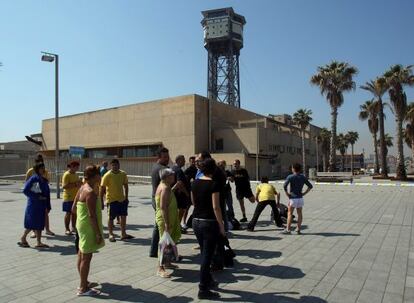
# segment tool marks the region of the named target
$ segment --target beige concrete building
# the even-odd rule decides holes
[[[71,147],[81,147],[85,149],[84,158],[95,159],[117,157],[123,160],[127,159],[142,162],[153,162],[156,149],[160,146],[168,147],[172,158],[179,154],[189,156],[209,149],[210,133],[209,121],[211,121],[211,150],[217,160],[224,159],[230,164],[237,158],[248,168],[253,179],[255,177],[257,152],[259,160],[259,175],[266,175],[273,178],[285,176],[290,164],[301,161],[301,142],[299,129],[294,125],[288,115],[273,115],[265,116],[214,101],[209,102],[207,98],[194,94],[134,104],[62,117],[60,119],[60,147],[62,156],[68,156]],[[42,121],[43,150],[46,155],[54,156],[54,118]],[[306,132],[307,165],[313,168],[316,164],[316,143],[312,138],[319,132],[319,128],[312,125]]]

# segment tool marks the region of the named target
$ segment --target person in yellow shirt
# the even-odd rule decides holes
[[[78,161],[71,161],[68,165],[68,170],[64,173],[62,177],[63,199],[62,209],[65,214],[64,218],[65,232],[66,235],[73,235],[75,230],[75,226],[76,222],[73,221],[71,222],[71,213],[73,202],[79,189],[82,184],[81,180],[76,173],[78,171],[80,164]],[[72,227],[70,230],[70,222]]]
[[[54,236],[56,234],[50,230],[49,221],[49,213],[51,210],[51,208],[50,199],[46,207],[45,224],[46,235]],[[32,177],[35,172],[33,167],[30,167],[26,173],[25,180],[26,182]],[[47,169],[44,169],[43,174],[42,172],[42,177],[46,179],[49,184],[51,179],[50,175]],[[43,155],[39,154],[34,158],[35,164],[41,163],[44,163]],[[35,235],[34,231],[30,237],[32,238],[36,238],[36,233]]]
[[[102,179],[100,194],[101,202],[106,195],[106,201],[109,216],[108,220],[109,242],[115,242],[115,236],[113,232],[113,226],[114,228],[113,220],[118,216],[120,216],[121,240],[126,240],[134,238],[134,237],[126,233],[126,219],[128,215],[128,206],[129,202],[128,197],[128,179],[126,173],[120,169],[119,159],[113,159],[111,162],[111,170],[106,173]]]
[[[266,207],[268,205],[270,205],[274,214],[275,222],[278,228],[282,228],[283,226],[281,219],[279,215],[278,206],[280,203],[280,193],[277,192],[274,186],[268,183],[269,182],[268,177],[261,177],[261,184],[257,185],[256,190],[256,194],[255,198],[258,204],[257,204],[252,220],[249,222],[247,230],[250,231],[254,231],[255,226],[262,212]]]

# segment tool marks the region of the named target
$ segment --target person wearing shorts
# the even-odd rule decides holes
[[[120,164],[118,159],[113,159],[111,162],[111,170],[106,173],[102,179],[101,184],[100,196],[102,201],[105,194],[108,211],[108,222],[109,242],[115,242],[115,236],[113,232],[114,220],[117,216],[120,216],[121,226],[121,240],[126,240],[134,238],[134,237],[126,233],[126,219],[128,215],[128,203],[129,205],[128,194],[129,190],[128,185],[128,179],[126,173],[120,169]]]
[[[288,215],[287,226],[283,233],[286,234],[291,234],[292,213],[296,208],[298,217],[297,226],[297,234],[301,234],[301,227],[303,218],[302,214],[302,210],[304,203],[303,196],[305,196],[313,187],[309,181],[301,172],[302,167],[299,163],[292,165],[292,174],[288,176],[284,184],[284,190],[289,200],[288,207]],[[306,183],[307,187],[306,192],[302,192],[303,187]],[[287,190],[289,185],[289,191]]]
[[[81,185],[81,181],[76,173],[78,171],[80,164],[78,161],[71,161],[68,165],[68,170],[64,173],[62,177],[63,197],[62,211],[65,212],[64,220],[65,230],[65,235],[72,235],[75,231],[75,224],[77,223],[71,220],[71,213],[73,202],[79,189]],[[70,227],[70,222],[71,223],[71,230]]]
[[[250,180],[248,172],[246,169],[240,167],[240,160],[236,159],[233,164],[235,169],[231,172],[232,176],[233,181],[234,179],[236,190],[236,197],[239,202],[241,210],[243,217],[239,222],[247,222],[246,211],[245,212],[244,198],[247,198],[251,203],[255,203],[255,198],[250,185]]]

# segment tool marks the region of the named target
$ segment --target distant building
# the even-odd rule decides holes
[[[30,158],[33,158],[40,149],[38,145],[28,141],[17,141],[13,142],[6,142],[0,143],[0,176],[7,176],[20,175],[26,171]]]
[[[344,157],[344,161],[343,161],[342,156],[342,155],[338,154],[340,155],[336,155],[336,166],[338,171],[342,171],[349,172],[351,171],[351,161],[352,155],[350,154],[345,154]],[[359,154],[354,154],[353,157],[353,165],[354,171],[363,169],[365,168],[365,164],[364,155],[363,153]],[[345,162],[344,163],[344,167],[342,167],[343,162]]]
[[[259,177],[264,175],[274,178],[282,177],[289,173],[289,167],[292,163],[301,162],[302,152],[300,130],[292,121],[290,115],[273,115],[265,116],[219,102],[211,101],[204,97],[194,94],[83,113],[63,117],[59,118],[60,128],[60,147],[62,156],[69,156],[69,150],[73,147],[84,149],[84,157],[96,162],[113,157],[119,158],[121,162],[126,160],[135,162],[128,168],[131,174],[147,174],[149,171],[137,170],[138,164],[150,168],[155,159],[155,152],[161,145],[169,148],[171,157],[181,154],[188,156],[210,149],[216,160],[225,160],[231,165],[235,159],[239,159],[242,165],[248,169],[252,178],[256,178],[256,154],[259,159]],[[42,121],[43,153],[47,156],[54,157],[54,118]],[[316,167],[316,144],[313,138],[320,132],[319,128],[311,124],[305,132],[305,142],[308,167]],[[320,151],[318,163],[322,163]]]

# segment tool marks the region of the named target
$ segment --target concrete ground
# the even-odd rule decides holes
[[[393,302],[414,302],[414,234],[413,227],[414,187],[316,185],[314,190],[306,198],[304,213],[304,235],[281,235],[269,221],[270,209],[265,210],[254,233],[235,231],[231,239],[231,243],[237,255],[234,268],[214,275],[220,283],[221,302],[310,302],[314,303],[331,302]],[[196,242],[192,234],[184,235],[179,247],[180,252],[185,258],[170,280],[155,277],[156,260],[148,257],[148,252],[154,217],[150,199],[150,187],[143,185],[130,186],[129,230],[136,238],[128,242],[106,242],[106,246],[92,259],[90,280],[99,282],[103,294],[97,298],[76,298],[78,282],[75,251],[72,237],[64,236],[63,219],[60,201],[52,200],[51,226],[58,236],[43,239],[51,248],[47,250],[40,250],[19,248],[16,244],[23,229],[23,217],[26,200],[21,192],[21,184],[0,183],[0,203],[3,215],[0,221],[0,238],[3,242],[0,251],[0,302],[91,302],[192,302],[196,301],[199,261],[198,251],[192,249]],[[255,206],[248,204],[248,218],[252,215]],[[236,201],[235,208],[240,218],[240,212]],[[286,204],[286,198],[282,196],[282,202]]]

